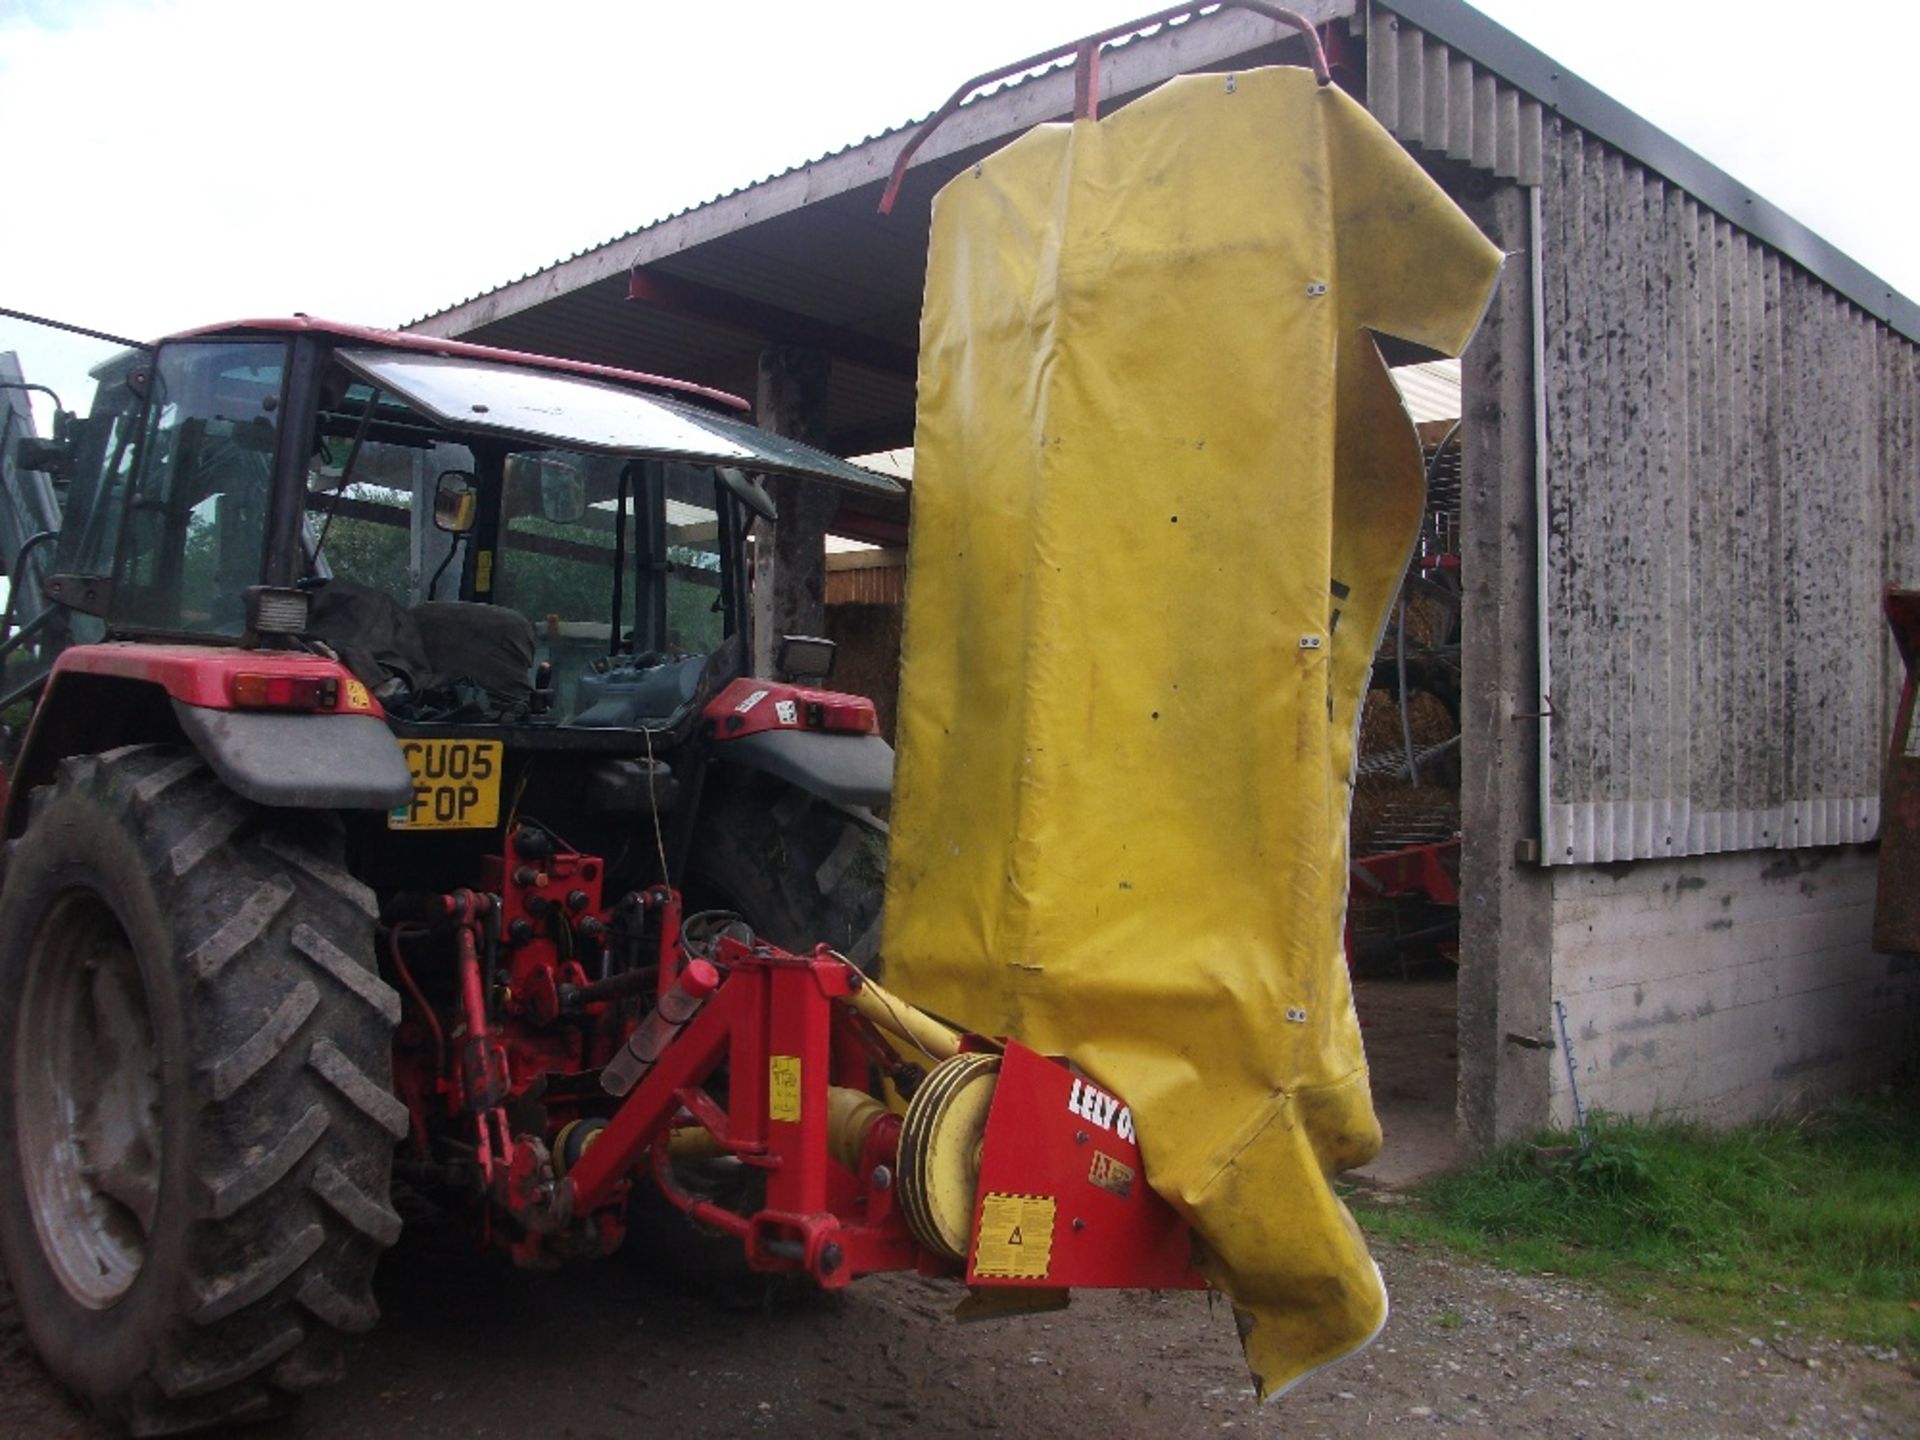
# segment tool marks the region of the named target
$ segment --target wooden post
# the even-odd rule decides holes
[[[771,476],[766,485],[778,509],[778,520],[756,546],[754,669],[756,674],[770,674],[780,638],[789,634],[822,635],[825,629],[824,535],[838,507],[838,496],[825,484]],[[764,429],[813,445],[824,443],[830,358],[820,351],[771,344],[759,354],[755,418]]]

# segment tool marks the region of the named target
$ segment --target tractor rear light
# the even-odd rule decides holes
[[[338,679],[330,676],[305,676],[252,672],[235,672],[229,679],[229,696],[235,706],[241,708],[292,710],[333,710],[338,703]]]
[[[813,728],[829,731],[863,734],[877,733],[878,727],[875,708],[871,700],[861,697],[846,696],[809,703],[806,710],[808,723]]]

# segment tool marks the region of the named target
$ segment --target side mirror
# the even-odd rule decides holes
[[[14,457],[16,465],[25,470],[38,471],[57,481],[68,478],[74,459],[74,448],[70,440],[55,438],[23,437],[16,442]]]
[[[576,524],[582,519],[586,511],[584,478],[572,466],[549,462],[543,466],[541,481],[541,506],[543,518],[553,523]]]
[[[58,484],[62,484],[69,480],[79,450],[79,432],[85,425],[74,413],[58,407],[56,403],[51,437],[21,437],[15,444],[14,463],[21,469],[41,472]]]
[[[436,484],[433,511],[433,523],[437,529],[458,535],[472,531],[476,520],[478,502],[471,472],[448,470],[440,475]]]
[[[777,523],[777,506],[757,477],[749,477],[738,468],[726,467],[718,470],[718,476],[731,494],[743,503],[750,512],[769,523]]]
[[[787,636],[782,639],[776,658],[776,666],[780,675],[790,681],[820,681],[830,677],[838,650],[835,641],[821,637]]]
[[[585,479],[575,465],[551,456],[520,454],[507,457],[506,480],[510,496],[537,481],[539,489],[540,512],[543,519],[556,524],[576,524],[587,513]]]

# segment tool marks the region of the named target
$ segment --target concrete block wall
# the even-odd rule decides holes
[[[1551,992],[1566,1008],[1581,1099],[1589,1106],[1639,1116],[1661,1113],[1730,1124],[1882,1078],[1920,1042],[1920,964],[1875,953],[1870,944],[1877,856],[1861,846],[1834,849],[1757,852],[1557,869],[1552,888]],[[1551,1068],[1551,1108],[1557,1124],[1572,1124],[1573,1108],[1564,1060],[1556,1050]]]

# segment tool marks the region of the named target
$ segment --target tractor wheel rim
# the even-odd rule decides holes
[[[131,943],[110,908],[96,895],[75,891],[58,899],[35,935],[19,1012],[14,1083],[15,1131],[35,1225],[51,1269],[76,1301],[95,1310],[112,1305],[131,1287],[144,1265],[158,1207],[163,1139],[160,1063],[145,985]]]

